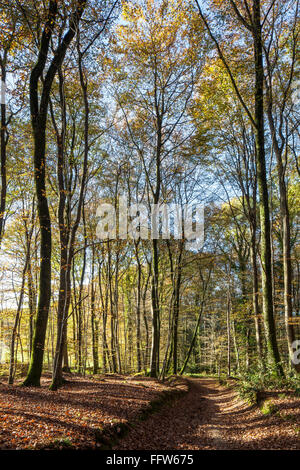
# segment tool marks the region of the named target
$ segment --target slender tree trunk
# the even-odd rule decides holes
[[[152,337],[151,358],[150,377],[157,377],[159,370],[159,331],[160,311],[159,302],[158,287],[159,269],[158,240],[154,239],[152,242],[152,251],[153,257],[152,264],[152,284],[151,288],[152,306]]]
[[[235,348],[236,360],[237,372],[239,375],[240,371],[240,357],[239,352],[236,335],[235,320],[232,321],[233,338],[234,348]]]
[[[251,230],[251,252],[252,276],[252,300],[254,319],[255,327],[256,345],[259,361],[264,367],[263,356],[263,352],[261,332],[260,319],[259,321],[260,313],[259,307],[258,276],[257,258],[256,241],[256,223],[253,223]],[[253,216],[256,217],[256,215]]]
[[[288,347],[290,363],[296,372],[300,372],[300,365],[294,364],[293,359],[294,354],[293,343],[295,340],[295,335],[294,328],[292,323],[293,319],[292,292],[292,273],[291,250],[290,217],[289,211],[287,190],[285,178],[285,168],[282,156],[283,148],[286,143],[282,135],[282,146],[280,147],[276,134],[275,125],[272,112],[272,102],[270,98],[268,109],[268,118],[271,131],[274,150],[276,156],[279,192],[280,196],[280,214],[282,233],[283,268],[284,286],[284,299],[285,323]]]
[[[18,333],[21,311],[23,303],[24,293],[26,274],[28,268],[29,254],[27,253],[26,257],[25,264],[22,275],[22,281],[20,295],[17,308],[12,334],[10,349],[10,361],[9,374],[8,383],[13,385],[14,380],[15,364],[16,360],[15,355],[15,344]]]
[[[179,320],[180,302],[180,290],[181,286],[182,268],[181,264],[182,262],[182,257],[184,242],[180,240],[179,254],[177,262],[177,268],[175,284],[174,308],[173,321],[173,374],[177,375],[178,365],[178,324]]]
[[[29,260],[27,273],[28,295],[29,318],[29,345],[30,355],[32,351],[33,331],[33,324],[35,316],[36,310],[36,296],[33,282],[32,269],[31,260]]]
[[[204,304],[204,301],[202,301],[201,304],[200,309],[197,320],[192,339],[187,353],[182,367],[179,373],[181,375],[183,374],[187,366],[192,352],[195,344],[196,339],[200,324],[201,321]]]
[[[283,375],[283,370],[280,361],[280,357],[277,343],[273,307],[272,278],[271,251],[270,224],[269,202],[268,189],[266,174],[265,147],[264,110],[264,80],[263,57],[262,31],[261,20],[261,7],[260,0],[253,0],[253,32],[255,59],[255,122],[256,158],[257,176],[260,201],[261,252],[262,280],[263,315],[269,364],[273,366],[278,375]]]
[[[112,287],[113,279],[111,261],[111,254],[110,243],[108,243],[108,283],[109,293],[110,315],[110,325],[111,335],[110,339],[111,355],[111,360],[114,374],[117,372],[117,365],[116,348],[115,325],[116,322],[114,306],[113,285]]]
[[[0,139],[0,143],[1,151],[0,149],[1,169],[1,183],[0,206],[0,247],[1,245],[2,238],[3,236],[5,215],[6,205],[7,181],[6,171],[7,149],[8,138],[7,133],[6,102],[1,102],[1,118]],[[6,57],[3,58],[5,59],[0,61],[1,79],[2,83],[0,88],[4,87],[4,92],[1,98],[5,98],[6,78]]]
[[[142,368],[141,351],[141,286],[142,272],[142,268],[139,257],[138,249],[138,245],[136,243],[136,248],[137,270],[137,294],[136,317],[136,336],[137,358],[137,368],[138,372],[141,372]]]
[[[150,338],[149,332],[149,328],[147,316],[146,301],[148,289],[148,286],[151,274],[151,270],[149,269],[148,275],[145,284],[143,292],[143,317],[146,335],[145,342],[145,356],[144,365],[145,371],[147,371],[149,366],[150,358],[150,353],[149,355],[150,349],[150,345],[149,336]]]
[[[99,365],[98,346],[99,338],[98,333],[99,323],[96,319],[95,304],[95,278],[94,280],[95,272],[95,249],[93,245],[92,252],[92,269],[91,292],[91,316],[92,338],[92,344],[93,366],[93,374],[98,374],[99,369]]]
[[[107,371],[107,365],[109,365],[108,351],[107,334],[107,321],[108,299],[108,288],[105,292],[105,297],[102,288],[102,279],[101,274],[102,272],[100,263],[99,261],[98,278],[98,283],[101,301],[102,319],[102,368],[104,373],[108,372]]]
[[[159,245],[157,239],[152,239],[152,285],[151,289],[152,303],[152,341],[151,354],[150,377],[157,377],[159,373],[160,363],[159,348],[160,350],[160,312],[159,289]],[[162,135],[163,117],[164,110],[160,108],[160,102],[157,79],[157,70],[155,67],[155,81],[154,86],[155,108],[157,132],[156,141],[156,150],[155,163],[156,179],[155,190],[152,190],[154,204],[158,207],[161,189],[161,158],[163,147],[163,139]]]
[[[227,308],[226,312],[227,328],[227,374],[229,378],[231,374],[231,320],[230,316],[231,312],[231,301],[229,289],[228,288],[227,297]]]
[[[210,267],[209,274],[207,279],[205,282],[201,274],[202,282],[202,288],[203,288],[201,301],[197,320],[192,339],[187,353],[182,367],[179,373],[181,375],[183,374],[187,366],[192,352],[195,344],[197,335],[202,317],[202,315],[206,300],[207,289],[209,284],[211,273],[212,267]]]

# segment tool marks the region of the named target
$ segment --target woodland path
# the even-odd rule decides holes
[[[234,389],[221,386],[216,379],[206,378],[204,379],[190,379],[190,390],[185,396],[175,401],[169,406],[165,406],[160,412],[153,415],[147,420],[136,425],[113,449],[119,450],[123,449],[150,450],[198,450],[257,449],[300,449],[300,437],[294,425],[285,421],[279,416],[264,416],[257,407],[251,406],[240,400]]]

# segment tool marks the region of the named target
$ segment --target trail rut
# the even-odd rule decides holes
[[[117,450],[125,449],[130,450],[220,450],[249,449],[300,449],[300,438],[295,430],[295,426],[290,423],[286,423],[282,418],[274,416],[264,416],[258,408],[251,406],[240,400],[234,389],[221,386],[215,379],[205,378],[207,379],[190,379],[190,390],[184,397],[177,400],[170,405],[165,407],[158,413],[150,417],[147,421],[138,424],[113,448]]]

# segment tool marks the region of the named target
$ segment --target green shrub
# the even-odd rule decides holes
[[[219,384],[223,386],[227,385],[227,378],[221,377],[220,377],[218,381],[219,381]]]
[[[187,373],[192,374],[199,374],[201,371],[201,366],[198,364],[191,364],[187,367],[186,371]]]
[[[261,412],[265,415],[272,415],[278,413],[279,409],[277,405],[273,402],[269,400],[266,400],[261,408]]]
[[[252,405],[258,403],[258,394],[259,390],[250,384],[246,382],[242,382],[239,386],[238,388],[239,396],[250,404]]]
[[[294,395],[295,393],[296,397],[300,397],[300,387],[296,387],[294,390]]]
[[[295,431],[297,435],[300,435],[300,427],[295,427]]]

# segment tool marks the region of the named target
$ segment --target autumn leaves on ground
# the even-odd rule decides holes
[[[224,386],[215,378],[192,378],[184,379],[172,378],[164,382],[143,377],[136,377],[117,375],[102,375],[92,379],[73,376],[69,375],[67,382],[59,392],[54,393],[48,390],[51,377],[44,376],[41,388],[25,388],[18,385],[8,386],[4,381],[0,382],[0,409],[1,417],[0,440],[0,449],[75,449],[156,450],[210,450],[243,449],[247,450],[262,449],[300,449],[300,400],[290,391],[269,393],[262,397],[260,406],[251,405],[240,399],[234,383]]]

